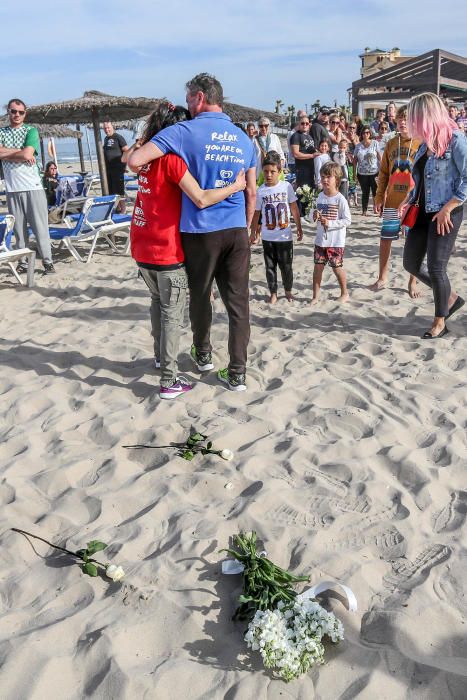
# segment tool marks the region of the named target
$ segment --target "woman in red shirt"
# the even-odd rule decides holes
[[[243,170],[235,182],[227,187],[203,191],[189,172],[185,162],[173,153],[160,158],[140,168],[138,175],[138,190],[130,229],[132,255],[151,294],[151,321],[154,343],[155,365],[161,368],[160,399],[172,399],[192,389],[193,385],[188,380],[177,373],[177,364],[180,330],[183,319],[188,285],[184,264],[184,257],[179,229],[181,210],[181,190],[201,209],[220,202],[236,192],[245,189],[245,178]],[[184,108],[164,101],[150,116],[142,139],[124,154],[122,160],[126,161],[134,149],[147,142],[159,131],[178,122],[190,119],[190,113]]]

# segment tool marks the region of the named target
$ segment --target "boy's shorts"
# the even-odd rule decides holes
[[[383,211],[381,231],[381,240],[398,240],[399,238],[401,228],[400,221],[397,213],[397,209],[393,208],[384,208]]]
[[[328,263],[331,268],[336,268],[343,266],[344,247],[322,247],[315,244],[314,251],[314,263],[326,265]]]

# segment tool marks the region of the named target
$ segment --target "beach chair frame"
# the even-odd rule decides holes
[[[10,247],[15,221],[14,216],[8,214],[6,215],[0,215],[0,263],[6,263],[16,279],[21,285],[25,285],[15,266],[13,263],[26,258],[28,266],[26,280],[27,287],[33,287],[34,283],[35,259],[37,254],[33,250],[26,248],[12,250]]]
[[[66,247],[76,260],[86,264],[90,262],[99,239],[103,239],[113,251],[119,254],[127,254],[129,247],[129,234],[130,220],[121,222],[113,222],[112,217],[119,198],[117,194],[108,196],[88,198],[83,206],[83,210],[75,222],[71,217],[65,220],[65,224],[72,229],[67,236],[66,229],[50,228],[52,242],[59,241],[59,247]],[[125,246],[120,249],[116,244],[113,236],[117,233],[123,233],[127,239]],[[77,249],[75,245],[90,242],[91,246],[87,256],[83,256]],[[99,219],[92,219],[97,209],[101,210]]]

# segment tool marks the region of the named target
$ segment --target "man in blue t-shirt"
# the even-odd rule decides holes
[[[222,86],[214,76],[202,72],[186,84],[186,101],[193,120],[178,123],[161,131],[129,157],[129,166],[134,170],[170,152],[177,154],[187,163],[189,170],[203,189],[223,187],[232,183],[241,169],[246,170],[246,193],[238,192],[219,203],[201,210],[183,193],[180,227],[190,290],[190,316],[193,335],[192,357],[200,372],[213,369],[210,333],[212,320],[211,289],[214,278],[229,316],[229,338],[228,347],[230,358],[228,368],[219,370],[218,377],[230,390],[239,391],[246,389],[245,376],[250,327],[249,320],[249,291],[248,287],[250,252],[247,229],[251,224],[256,202],[256,158],[254,146],[246,134],[232,123],[231,119],[222,112],[223,98]]]

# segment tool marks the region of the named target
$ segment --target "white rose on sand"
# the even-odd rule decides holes
[[[123,568],[114,564],[112,564],[106,567],[106,576],[116,582],[117,582],[123,579],[125,575]]]
[[[227,461],[231,461],[233,459],[234,455],[232,451],[228,449],[223,449],[220,453],[220,455],[223,459]]]

